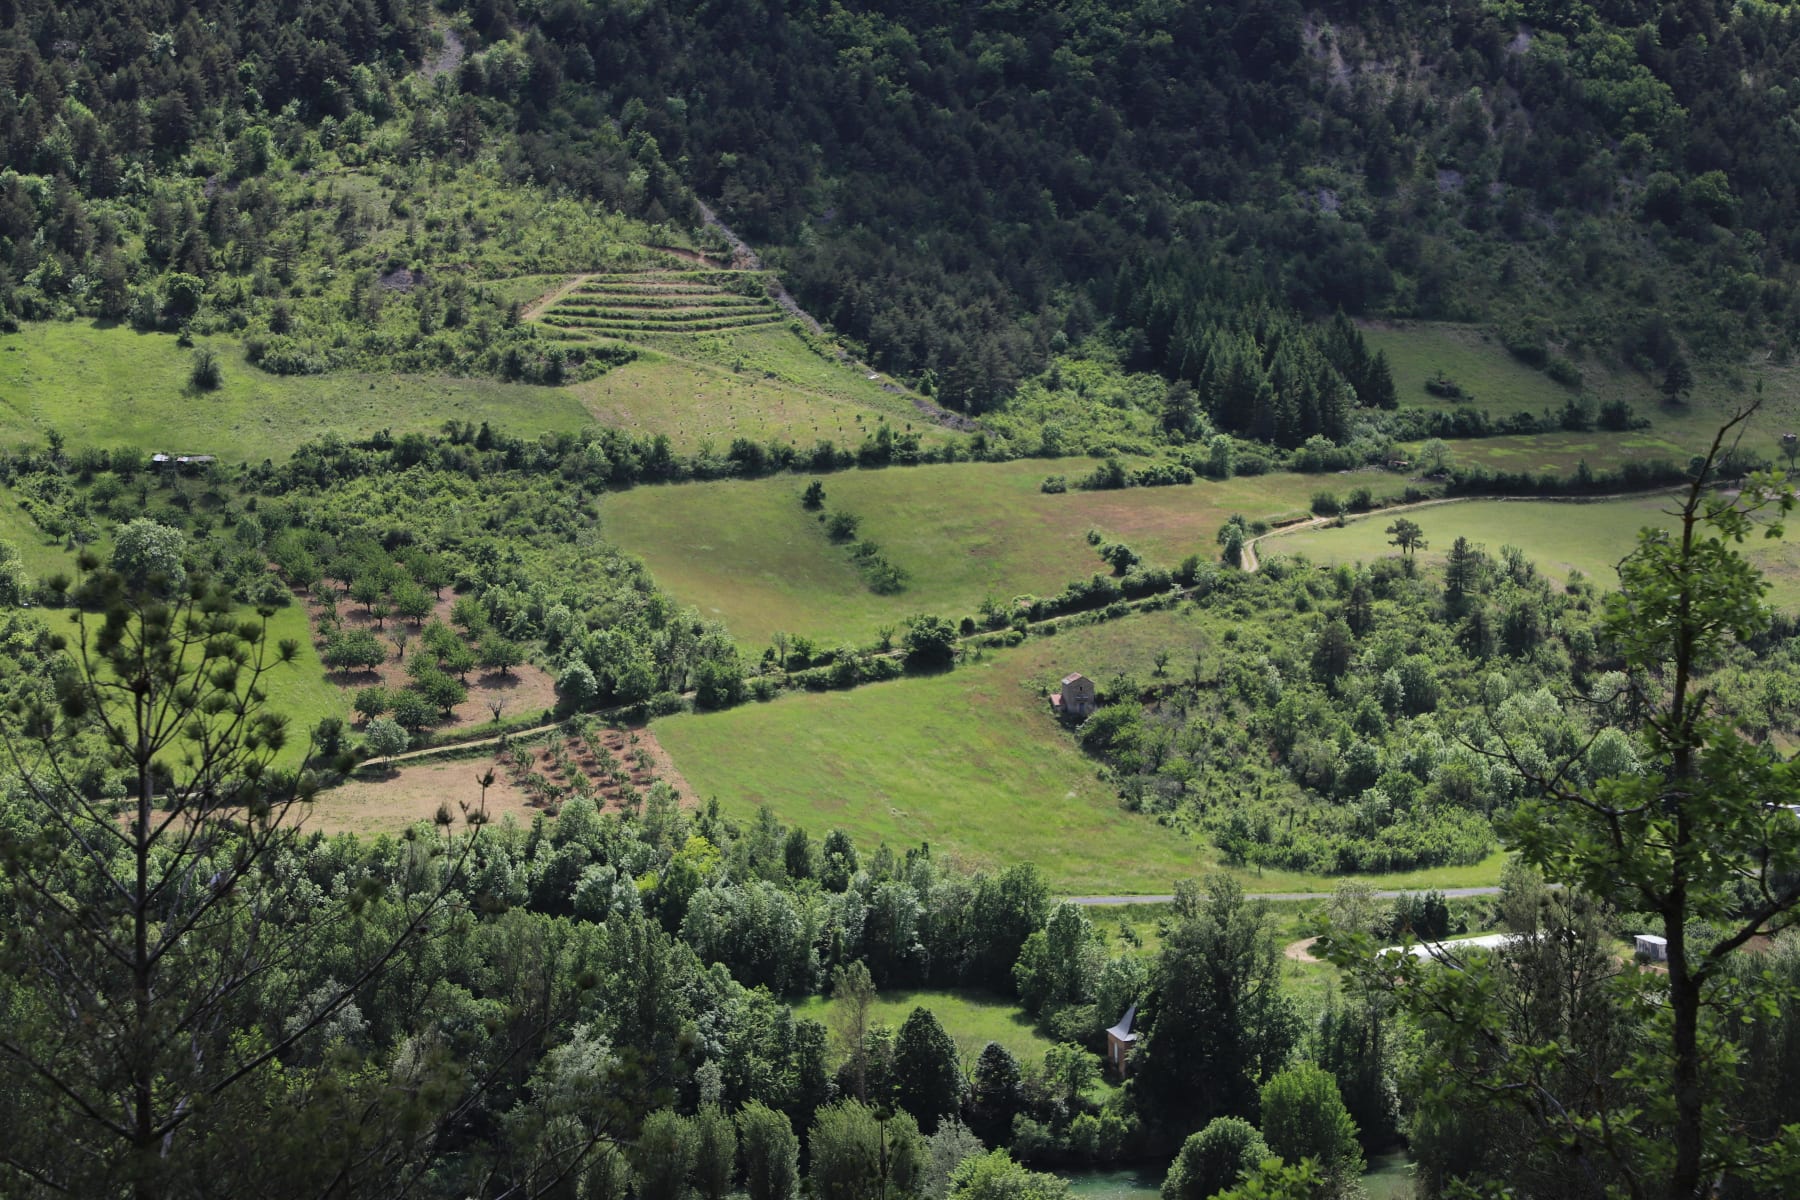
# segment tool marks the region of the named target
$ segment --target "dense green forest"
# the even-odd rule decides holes
[[[612,116],[752,237],[774,245],[798,295],[896,371],[932,379],[947,402],[979,411],[1003,399],[1057,347],[1113,321],[1133,362],[1200,382],[1207,344],[1230,332],[1221,317],[1253,299],[1314,316],[1334,311],[1482,319],[1506,326],[1524,353],[1602,354],[1661,372],[1688,348],[1787,347],[1793,335],[1791,114],[1778,80],[1791,71],[1796,26],[1787,6],[1687,0],[1584,5],[1268,3],[1170,6],[876,4],[862,7],[552,5],[535,11],[494,2],[469,9],[474,46],[541,46],[561,89],[520,103],[519,135],[538,171],[591,180]],[[492,91],[480,48],[458,74],[465,93]]]

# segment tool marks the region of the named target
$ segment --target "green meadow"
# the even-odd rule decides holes
[[[1089,461],[1064,459],[859,470],[824,476],[826,512],[851,512],[861,519],[858,537],[870,539],[909,577],[905,590],[889,596],[871,592],[843,546],[829,541],[818,515],[800,507],[805,476],[641,488],[605,498],[601,518],[606,535],[645,560],[660,584],[707,615],[722,618],[742,644],[761,647],[777,629],[834,642],[870,643],[881,625],[896,625],[920,611],[961,618],[990,597],[1056,593],[1070,580],[1109,570],[1084,537],[1089,528],[1134,547],[1148,562],[1173,567],[1189,554],[1214,555],[1216,530],[1234,511],[1262,518],[1302,515],[1314,491],[1348,492],[1352,479],[1388,497],[1402,490],[1405,481],[1381,471],[1323,478],[1281,474],[1168,487],[1044,494],[1039,485],[1050,472],[1076,477],[1092,469]]]
[[[287,743],[276,759],[279,766],[296,769],[304,760],[312,730],[328,716],[350,721],[349,693],[328,680],[311,635],[304,606],[296,603],[274,610],[266,631],[270,666],[260,685],[267,697],[266,708],[287,718]],[[78,652],[79,640],[74,610],[48,610],[38,612],[48,629],[62,633],[69,639],[71,653]],[[294,639],[299,648],[292,662],[278,663],[276,648],[283,639]],[[86,627],[89,638],[99,633],[100,618],[91,614]],[[256,614],[248,608],[235,611],[237,621],[256,620]]]
[[[884,841],[897,848],[929,843],[935,854],[987,869],[1025,860],[1037,863],[1057,890],[1069,893],[1168,893],[1178,879],[1202,875],[1207,851],[1201,843],[1120,807],[1114,792],[1051,716],[1046,700],[1025,681],[1079,669],[1094,671],[1097,648],[1071,633],[941,675],[908,679],[841,692],[805,693],[713,714],[675,716],[653,724],[657,737],[702,801],[716,796],[728,814],[745,819],[766,803],[782,819],[822,834],[841,827],[865,847]],[[1174,633],[1166,621],[1124,621],[1112,629],[1148,636]]]
[[[1054,1042],[1036,1029],[1031,1018],[1013,999],[979,991],[955,990],[917,990],[880,993],[871,1011],[871,1021],[899,1028],[916,1007],[928,1009],[955,1041],[964,1060],[972,1064],[989,1042],[999,1042],[1024,1063],[1040,1063]],[[795,1015],[831,1024],[832,1002],[825,996],[811,996],[793,1005]]]
[[[270,708],[289,719],[290,741],[279,760],[283,766],[298,766],[305,751],[307,735],[325,717],[350,718],[349,694],[328,680],[312,638],[304,607],[297,602],[276,610],[266,631],[272,647],[290,637],[300,645],[293,662],[273,667],[263,681]],[[18,550],[25,568],[35,580],[58,572],[75,576],[77,552],[46,536],[10,495],[0,495],[0,539]],[[74,610],[37,609],[39,618],[52,630],[63,633],[75,644]],[[110,551],[110,537],[104,537],[90,548],[103,559]],[[98,630],[98,618],[93,619],[89,628]],[[244,620],[255,615],[243,609]]]
[[[438,432],[446,421],[484,422],[519,436],[572,431],[599,424],[669,437],[679,451],[691,453],[709,445],[722,453],[737,436],[809,446],[823,439],[854,447],[884,419],[898,430],[917,429],[929,444],[962,437],[924,421],[904,398],[887,394],[850,369],[823,362],[785,329],[762,338],[764,348],[803,356],[837,381],[832,389],[792,383],[759,368],[746,371],[646,350],[640,359],[597,378],[558,387],[506,382],[493,378],[344,371],[296,377],[271,376],[246,362],[240,342],[228,337],[197,337],[196,346],[214,350],[223,366],[223,383],[215,391],[197,392],[188,382],[194,351],[180,346],[173,335],[137,332],[124,326],[66,322],[26,324],[18,333],[0,335],[0,443],[35,442],[55,428],[71,448],[133,446],[141,449],[214,454],[226,462],[280,461],[303,442],[331,433],[355,439],[379,432]]]
[[[59,540],[48,537],[10,493],[0,493],[0,542],[5,542],[18,552],[24,568],[36,580],[59,572],[73,576],[76,568],[76,551],[67,547]],[[105,546],[96,546],[96,552],[105,553]]]
[[[388,429],[396,433],[438,431],[447,420],[486,421],[515,433],[576,430],[592,422],[573,390],[501,382],[494,379],[337,372],[319,376],[283,377],[269,375],[246,363],[235,339],[196,338],[220,356],[224,383],[214,392],[195,392],[188,383],[193,352],[179,346],[175,336],[87,323],[33,323],[0,338],[0,442],[36,441],[54,427],[72,447],[134,446],[140,449],[213,454],[225,461],[284,460],[300,443],[332,432],[352,439]]]
[[[650,350],[633,362],[567,388],[598,423],[642,434],[664,434],[679,451],[692,452],[709,445],[722,454],[737,437],[765,443],[781,441],[808,448],[823,440],[854,447],[884,419],[898,431],[917,431],[928,444],[963,438],[923,420],[907,401],[876,391],[871,396],[857,387],[862,378],[847,369],[837,369],[841,388],[817,389],[796,385],[757,371],[735,371],[726,366]],[[780,333],[796,349],[811,356],[799,339]]]
[[[1125,671],[1147,681],[1158,649],[1172,651],[1171,671],[1206,653],[1215,634],[1192,607],[1145,614],[1032,638],[1017,648],[993,651],[950,672],[864,686],[844,692],[798,693],[717,713],[685,714],[657,720],[652,729],[700,800],[718,799],[727,814],[748,819],[760,805],[818,835],[839,827],[870,848],[881,841],[898,848],[929,842],[933,852],[979,868],[1034,861],[1060,894],[1167,894],[1176,882],[1222,869],[1211,846],[1145,815],[1128,813],[1068,732],[1052,718],[1045,696],[1059,677],[1078,670],[1105,684]],[[1380,878],[1383,887],[1462,886],[1493,883],[1501,870],[1499,854],[1476,866]],[[1339,880],[1287,872],[1232,871],[1253,891],[1330,891]]]
[[[1424,563],[1440,563],[1456,537],[1463,536],[1497,554],[1502,545],[1516,545],[1549,577],[1565,583],[1576,571],[1607,589],[1617,585],[1616,563],[1633,548],[1639,531],[1646,527],[1673,528],[1669,512],[1674,496],[1648,497],[1593,502],[1472,500],[1425,507],[1405,514],[1422,527],[1429,546],[1417,556]],[[1258,547],[1259,555],[1302,554],[1316,562],[1365,561],[1398,554],[1384,531],[1393,518],[1376,512],[1339,528],[1317,527],[1263,540]],[[1800,542],[1757,538],[1743,543],[1742,552],[1771,579],[1771,602],[1786,608],[1800,610]]]
[[[1753,397],[1757,382],[1763,385],[1764,407],[1745,434],[1745,444],[1768,457],[1778,453],[1780,433],[1800,427],[1800,368],[1764,364],[1726,372],[1703,371],[1688,401],[1670,405],[1660,392],[1660,378],[1584,358],[1576,363],[1582,373],[1581,390],[1600,403],[1622,400],[1653,424],[1649,430],[1568,432],[1451,441],[1455,460],[1498,470],[1567,473],[1583,460],[1597,470],[1631,460],[1667,459],[1679,463],[1705,449],[1722,420]],[[1387,354],[1402,406],[1447,409],[1465,405],[1502,417],[1520,411],[1559,410],[1577,391],[1520,362],[1506,350],[1495,333],[1480,327],[1426,322],[1366,325],[1363,330],[1371,347]],[[1443,399],[1427,392],[1424,383],[1442,371],[1470,394],[1462,400]]]

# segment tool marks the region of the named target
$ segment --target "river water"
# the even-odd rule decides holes
[[[1161,1186],[1167,1171],[1168,1163],[1155,1162],[1121,1167],[1064,1169],[1054,1173],[1070,1183],[1072,1192],[1081,1200],[1159,1200]]]

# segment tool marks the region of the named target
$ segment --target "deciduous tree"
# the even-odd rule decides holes
[[[740,1110],[737,1116],[738,1139],[743,1163],[745,1189],[750,1200],[792,1200],[799,1185],[799,1144],[786,1115],[753,1101]]]
[[[1470,1068],[1458,1096],[1503,1097],[1570,1161],[1607,1160],[1627,1194],[1698,1200],[1725,1177],[1755,1182],[1787,1177],[1797,1164],[1791,1139],[1749,1136],[1721,1104],[1736,1076],[1725,1029],[1750,1016],[1749,997],[1731,985],[1731,957],[1751,939],[1790,928],[1800,907],[1800,820],[1788,809],[1800,787],[1800,768],[1751,744],[1720,704],[1707,679],[1729,649],[1767,628],[1766,582],[1735,547],[1753,533],[1777,534],[1794,496],[1778,475],[1754,476],[1741,492],[1714,493],[1714,473],[1752,406],[1723,426],[1673,512],[1674,528],[1646,529],[1620,568],[1620,588],[1606,599],[1602,629],[1628,669],[1622,674],[1641,720],[1638,770],[1583,786],[1579,752],[1545,768],[1507,750],[1506,757],[1534,788],[1504,825],[1509,842],[1547,881],[1583,891],[1613,909],[1650,913],[1666,940],[1667,976],[1627,972],[1603,987],[1616,996],[1620,1011],[1642,1012],[1640,1035],[1611,1079],[1630,1086],[1596,1108],[1563,1087],[1587,1077],[1568,1059],[1566,1035],[1521,1030],[1495,1013],[1491,963],[1449,973],[1408,962],[1383,962],[1378,974],[1414,1012],[1432,1013]],[[1333,959],[1366,966],[1368,946],[1334,938]]]
[[[1384,530],[1390,539],[1390,544],[1398,547],[1406,559],[1411,559],[1417,550],[1427,548],[1427,543],[1421,527],[1415,522],[1405,517],[1399,517]]]
[[[1134,1074],[1127,1087],[1145,1118],[1189,1130],[1218,1115],[1246,1115],[1254,1112],[1258,1087],[1285,1062],[1298,1037],[1297,1018],[1280,988],[1281,954],[1261,905],[1246,901],[1238,884],[1228,877],[1209,877],[1203,899],[1190,883],[1179,887],[1175,919],[1158,955],[1147,1010],[1149,1032],[1133,1058]]]

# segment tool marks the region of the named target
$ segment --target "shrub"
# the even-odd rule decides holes
[[[862,661],[860,670],[865,681],[874,682],[890,680],[900,677],[904,671],[900,660],[888,657],[876,657]]]
[[[1357,1129],[1342,1100],[1335,1077],[1312,1063],[1302,1063],[1273,1076],[1261,1091],[1261,1131],[1270,1151],[1291,1162],[1309,1157],[1331,1178],[1354,1179],[1363,1169],[1363,1156],[1357,1141]]]
[[[1583,380],[1582,372],[1573,362],[1561,355],[1552,355],[1544,368],[1546,374],[1555,381],[1570,387],[1580,387]]]
[[[217,389],[222,384],[222,371],[218,357],[214,351],[205,347],[195,350],[190,371],[190,382],[197,390],[208,391]]]
[[[920,615],[910,619],[904,640],[908,664],[927,667],[947,666],[954,660],[957,635],[955,627],[945,618],[929,615]]]
[[[1455,380],[1441,370],[1425,382],[1425,388],[1430,394],[1443,398],[1464,398],[1467,394]]]
[[[855,537],[860,519],[854,514],[842,511],[831,514],[826,520],[826,531],[831,540],[838,542],[848,541]]]
[[[1161,1200],[1203,1200],[1234,1186],[1272,1154],[1256,1128],[1240,1118],[1220,1116],[1186,1139],[1163,1184]]]
[[[1320,516],[1337,516],[1343,511],[1343,505],[1335,494],[1321,491],[1312,497],[1310,508],[1313,513]]]

